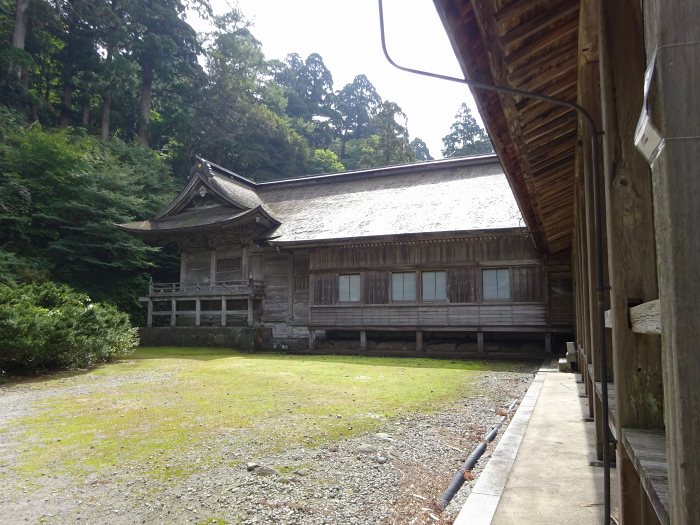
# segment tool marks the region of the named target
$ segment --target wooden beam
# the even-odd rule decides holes
[[[506,32],[501,39],[502,44],[505,50],[512,46],[547,29],[549,33],[558,33],[563,25],[559,22],[563,19],[570,20],[577,20],[579,7],[577,2],[573,2],[570,0],[562,0],[558,2],[548,2],[546,11]]]
[[[659,300],[655,300],[633,307],[629,309],[629,316],[631,328],[633,332],[641,334],[662,334],[662,325],[660,305]]]
[[[527,62],[538,52],[542,51],[550,45],[556,47],[554,44],[576,33],[579,25],[577,18],[573,18],[560,27],[558,31],[545,34],[542,38],[537,39],[534,43],[524,47],[515,52],[509,54],[505,57],[504,62],[507,67],[514,68],[521,63]]]

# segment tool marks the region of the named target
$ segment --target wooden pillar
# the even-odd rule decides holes
[[[366,350],[367,348],[367,338],[366,331],[361,329],[360,334],[360,346],[361,350]]]
[[[201,301],[199,298],[195,299],[195,326],[200,326],[201,316]]]
[[[598,461],[602,459],[605,438],[608,422],[602,417],[601,410],[602,405],[597,396],[594,382],[601,381],[600,352],[600,327],[598,323],[597,270],[598,250],[595,235],[595,221],[593,177],[593,167],[591,163],[591,135],[582,118],[579,118],[579,135],[582,146],[578,151],[580,155],[578,166],[582,168],[585,195],[584,199],[586,232],[586,263],[588,275],[588,336],[590,353],[589,357],[593,370],[593,375],[589,383],[589,405],[592,404],[596,428],[596,453]],[[578,93],[578,103],[589,113],[600,129],[599,59],[598,54],[599,24],[599,10],[597,0],[581,3],[579,16]]]
[[[227,307],[227,301],[225,297],[221,297],[221,326],[224,327],[226,326],[227,318],[227,313],[226,315]]]
[[[645,3],[645,19],[650,27],[645,33],[648,57],[656,47],[657,56],[652,105],[655,122],[665,140],[665,146],[652,170],[655,229],[656,234],[662,331],[664,400],[668,462],[670,524],[683,525],[700,524],[700,457],[697,452],[700,439],[700,354],[696,351],[700,337],[700,227],[700,177],[697,172],[700,161],[700,68],[700,23],[700,3],[675,0],[651,0]]]
[[[547,354],[551,354],[552,352],[552,336],[551,332],[547,332],[544,336],[544,343],[545,353]]]
[[[248,281],[251,277],[250,269],[249,264],[250,242],[249,242],[242,246],[241,255],[241,280]]]
[[[483,354],[485,353],[484,340],[484,332],[482,331],[478,331],[477,334],[477,353],[479,354]]]
[[[149,296],[147,303],[147,327],[152,327],[153,309],[153,302],[151,298]]]
[[[313,350],[315,349],[316,337],[316,330],[313,329],[309,329],[309,350]]]
[[[253,326],[254,324],[254,301],[253,297],[249,295],[247,299],[247,322],[249,326]]]
[[[177,308],[177,303],[176,299],[171,299],[171,313],[170,324],[172,327],[176,326]]]
[[[291,322],[294,318],[294,292],[293,294],[294,286],[294,258],[291,253],[287,255],[287,264],[288,280],[287,284],[288,302],[288,313],[287,317]]]
[[[216,280],[216,270],[217,256],[216,249],[212,249],[210,253],[210,283],[214,283]]]
[[[417,330],[416,333],[416,350],[418,351],[422,351],[424,350],[423,339],[423,333],[421,330]]]
[[[619,437],[622,428],[663,428],[663,406],[660,339],[656,336],[633,333],[629,323],[628,308],[631,302],[647,302],[658,297],[651,175],[647,161],[636,150],[632,139],[643,102],[643,89],[645,62],[641,4],[634,0],[620,0],[616,2],[603,2],[600,47],[601,94],[604,130],[603,147],[605,183],[605,200],[607,213],[608,259],[610,289],[611,345],[615,363],[614,378],[616,401],[616,429]],[[622,522],[644,525],[658,522],[656,516],[639,512],[647,498],[640,484],[636,470],[622,446],[617,446],[618,479]]]

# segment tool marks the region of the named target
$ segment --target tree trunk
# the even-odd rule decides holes
[[[72,118],[72,109],[73,81],[72,82],[73,69],[72,64],[68,63],[64,65],[63,82],[63,89],[61,105],[61,115],[60,122],[61,126],[67,126],[71,124]]]
[[[106,89],[103,95],[103,100],[101,116],[101,138],[105,140],[109,139],[110,135],[110,121],[111,113],[112,91],[112,82]]]
[[[139,110],[140,116],[138,134],[139,143],[145,147],[149,146],[148,128],[150,123],[150,115],[152,91],[152,86],[154,75],[153,66],[148,62],[142,63],[142,80],[140,90]]]
[[[90,124],[90,93],[87,87],[83,97],[82,104],[82,109],[81,122],[83,127],[87,129]]]
[[[26,12],[29,4],[29,0],[16,0],[15,13],[15,21],[12,38],[12,47],[18,49],[24,50],[27,32],[27,17]],[[14,61],[10,61],[8,73],[10,77],[14,76],[18,84],[21,84],[22,76],[22,68],[15,65]]]

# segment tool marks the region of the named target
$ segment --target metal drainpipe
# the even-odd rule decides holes
[[[486,435],[483,441],[477,445],[458,472],[454,476],[452,481],[441,497],[439,504],[443,511],[449,504],[466,480],[465,476],[467,472],[471,472],[483,454],[487,449],[489,443],[493,442],[501,426],[508,418],[518,400],[514,400],[508,408],[505,415],[502,416],[498,422]]]
[[[603,239],[599,185],[600,172],[598,163],[599,155],[598,137],[601,135],[591,115],[578,104],[565,100],[515,88],[487,83],[476,80],[463,79],[402,66],[396,63],[389,55],[386,44],[383,5],[383,0],[378,0],[381,42],[384,55],[389,63],[400,70],[410,73],[446,81],[461,83],[476,89],[538,100],[569,108],[577,112],[583,119],[589,131],[591,143],[592,182],[594,217],[594,230],[596,250],[596,271],[597,317],[599,328],[600,367],[601,371],[601,397],[603,426],[604,506],[604,523],[609,522],[611,513],[610,490],[610,466],[609,447],[611,443],[609,425],[609,409],[607,387],[608,378],[604,307],[604,294],[605,290],[604,275]]]

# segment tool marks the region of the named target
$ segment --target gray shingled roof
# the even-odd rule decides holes
[[[301,242],[396,235],[496,229],[523,226],[522,218],[500,164],[495,156],[467,159],[454,159],[257,184],[210,163],[197,176],[233,206],[261,207],[281,224],[266,236],[275,242]],[[199,185],[190,183],[185,190],[157,219],[121,226],[130,231],[139,232],[163,230],[162,222],[181,223],[177,218],[186,219],[180,227],[189,225],[199,227],[211,223],[216,214],[229,223],[240,210],[231,209],[227,219],[225,208],[217,212],[202,210],[202,224],[197,224],[197,211],[177,212],[176,202],[184,203]]]

